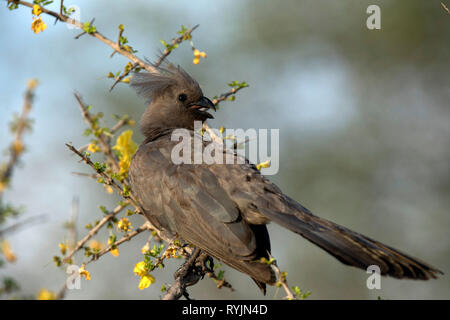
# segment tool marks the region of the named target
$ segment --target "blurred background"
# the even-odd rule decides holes
[[[182,26],[201,25],[193,34],[195,46],[209,55],[197,65],[192,64],[192,50],[186,42],[170,56],[171,61],[181,65],[198,80],[207,96],[212,97],[226,91],[231,80],[247,81],[251,86],[239,92],[234,102],[225,102],[210,123],[212,127],[245,128],[280,128],[280,169],[278,174],[270,177],[284,192],[317,214],[404,251],[437,267],[447,274],[450,270],[450,171],[450,83],[450,15],[443,10],[439,1],[365,1],[361,0],[253,1],[85,1],[65,1],[66,6],[78,5],[83,22],[94,18],[97,29],[111,39],[116,40],[118,24],[125,24],[125,33],[138,56],[153,60],[163,47],[159,40],[171,40]],[[12,234],[8,239],[17,256],[17,261],[0,269],[0,274],[14,276],[21,286],[21,293],[34,296],[41,287],[58,291],[66,279],[65,273],[55,267],[51,257],[59,254],[58,243],[68,236],[62,224],[70,218],[72,197],[80,198],[79,235],[85,235],[84,225],[101,217],[100,204],[112,209],[119,199],[110,195],[95,181],[73,175],[72,171],[91,172],[63,146],[67,141],[81,147],[89,141],[82,134],[85,128],[72,91],[77,90],[93,108],[104,113],[106,123],[113,124],[112,114],[129,114],[137,121],[145,108],[144,103],[127,85],[120,84],[110,93],[111,80],[106,75],[123,69],[127,60],[117,54],[110,60],[111,48],[88,36],[73,40],[79,32],[43,14],[48,29],[36,36],[31,29],[31,9],[23,7],[10,12],[3,3],[0,9],[0,97],[0,149],[5,150],[12,139],[8,126],[13,113],[21,110],[27,78],[39,78],[32,115],[34,131],[24,138],[27,150],[22,159],[22,166],[15,171],[11,187],[4,196],[5,201],[26,208],[22,218],[46,213],[47,221]],[[367,273],[345,266],[303,238],[270,224],[273,252],[281,269],[287,271],[289,283],[312,293],[309,299],[450,299],[449,275],[425,282],[381,278],[381,290],[368,290],[366,286]],[[148,238],[143,234],[120,247],[120,255],[116,258],[108,254],[88,267],[92,280],[82,282],[82,289],[68,291],[67,299],[159,299],[161,283],[172,283],[173,273],[182,261],[171,259],[164,270],[156,271],[157,283],[142,291],[137,288],[139,279],[133,272],[134,264],[142,260],[140,249]],[[272,287],[265,298],[247,276],[226,267],[225,275],[237,291],[217,290],[212,280],[205,279],[188,291],[195,299],[272,299],[276,292]],[[367,8],[372,3],[381,7],[381,30],[366,29]],[[136,127],[134,139],[141,143],[142,138]],[[143,219],[134,216],[132,225],[137,226]],[[100,233],[97,239],[106,241],[107,233]],[[48,7],[59,11],[57,3]]]

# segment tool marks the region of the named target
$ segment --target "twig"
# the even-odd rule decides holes
[[[29,225],[37,223],[42,223],[48,217],[45,215],[39,215],[37,216],[33,216],[12,225],[2,230],[0,230],[0,238],[4,236],[5,234],[16,231],[26,225]]]
[[[10,157],[4,169],[0,171],[0,184],[7,185],[13,173],[13,171],[19,160],[20,156],[23,152],[24,147],[23,140],[23,134],[27,128],[28,122],[28,115],[31,110],[34,96],[34,90],[37,83],[36,80],[30,80],[26,91],[22,111],[20,115],[17,120],[15,131],[15,135],[14,140],[10,147]],[[0,188],[0,196],[2,195],[4,188]]]
[[[113,153],[112,149],[109,143],[109,138],[104,133],[100,133],[98,136],[99,141],[102,146],[103,150],[110,162],[114,169],[118,172],[120,169],[116,158]],[[73,93],[79,105],[82,115],[84,119],[90,126],[95,131],[95,126],[93,118],[89,112],[87,107],[84,103],[81,96],[77,93]]]
[[[94,179],[97,179],[101,176],[97,174],[90,174],[78,172],[72,172],[73,175],[75,175],[87,177]]]
[[[197,28],[200,26],[198,24],[193,27],[180,36],[176,38],[172,39],[171,45],[174,46],[181,43],[183,41],[190,37],[192,32]],[[157,67],[161,65],[162,63],[173,50],[166,48],[162,54],[156,61],[153,65],[153,66]]]
[[[449,9],[445,4],[441,2],[441,4],[445,11],[447,11],[448,14],[450,14],[450,10]]]
[[[78,197],[74,197],[72,201],[72,206],[71,217],[68,226],[68,236],[69,238],[67,244],[69,249],[74,250],[77,240],[77,228],[76,226],[79,213],[79,199]],[[64,282],[63,286],[56,295],[54,299],[59,300],[64,299],[65,295],[67,291],[67,287],[66,282]],[[74,260],[72,263],[75,264]]]
[[[244,86],[242,87],[232,88],[231,90],[227,92],[222,94],[217,98],[212,100],[213,104],[217,106],[220,102],[224,101],[230,96],[235,94],[242,89],[246,87]]]
[[[124,126],[128,124],[129,124],[131,119],[127,117],[128,118],[122,119],[121,119],[111,128],[110,133],[113,135]]]
[[[278,281],[281,285],[285,291],[287,296],[286,296],[289,300],[293,300],[295,299],[295,295],[289,287],[287,283],[287,281],[286,276],[282,274],[276,263],[276,260],[274,260],[271,264],[272,267],[277,275]],[[272,258],[274,258],[270,255],[269,253],[269,257]]]
[[[112,250],[113,247],[116,247],[120,245],[125,242],[130,240],[139,234],[147,230],[153,230],[153,226],[149,223],[151,222],[146,221],[143,225],[134,231],[127,234],[113,244],[110,245],[98,253],[93,255],[92,259],[87,262],[86,265],[92,262],[97,260],[102,256]]]
[[[99,230],[116,215],[129,205],[127,204],[129,203],[125,203],[118,205],[115,209],[106,215],[104,217],[97,225],[93,227],[87,235],[77,243],[67,256],[64,258],[63,262],[65,263],[71,259],[75,253],[79,251],[84,245],[87,241],[89,241],[92,237],[96,235]]]
[[[138,65],[138,63],[134,63],[130,69],[122,74],[118,77],[116,78],[114,83],[113,84],[110,88],[109,91],[111,92],[118,83],[122,81],[125,77],[129,75],[131,71],[135,69]],[[115,53],[116,51],[112,52]]]

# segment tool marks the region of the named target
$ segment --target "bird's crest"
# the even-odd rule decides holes
[[[179,66],[175,66],[171,63],[167,63],[163,66],[154,67],[157,71],[150,73],[145,71],[134,74],[131,81],[131,85],[136,91],[140,95],[146,99],[148,103],[160,96],[164,91],[173,86],[184,87],[193,90],[200,90],[198,83],[184,70]]]

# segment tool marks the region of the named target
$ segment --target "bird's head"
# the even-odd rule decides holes
[[[134,87],[139,94],[146,98],[149,104],[147,109],[141,119],[141,129],[144,134],[155,129],[168,128],[180,128],[193,129],[194,125],[194,121],[204,121],[209,118],[214,118],[211,114],[207,112],[210,109],[216,110],[213,102],[204,96],[198,83],[185,71],[180,66],[176,67],[169,63],[165,68],[158,67],[158,73],[139,72],[134,75],[130,86]]]

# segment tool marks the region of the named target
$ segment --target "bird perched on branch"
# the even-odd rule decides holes
[[[384,244],[332,222],[316,216],[297,202],[286,195],[259,172],[255,166],[246,161],[242,164],[175,164],[171,158],[172,150],[179,141],[172,141],[171,134],[177,129],[186,129],[194,137],[194,121],[204,121],[213,116],[207,111],[215,108],[214,104],[204,96],[198,83],[181,68],[170,65],[159,69],[159,73],[137,73],[131,85],[150,102],[142,117],[140,125],[145,138],[132,160],[129,173],[132,190],[142,206],[147,218],[157,226],[177,236],[234,268],[249,275],[264,292],[266,284],[275,285],[276,278],[271,266],[261,261],[262,257],[269,258],[270,240],[266,224],[272,221],[300,235],[320,247],[343,263],[363,269],[375,264],[380,268],[381,274],[394,277],[425,280],[436,277],[441,271],[421,261]]]

